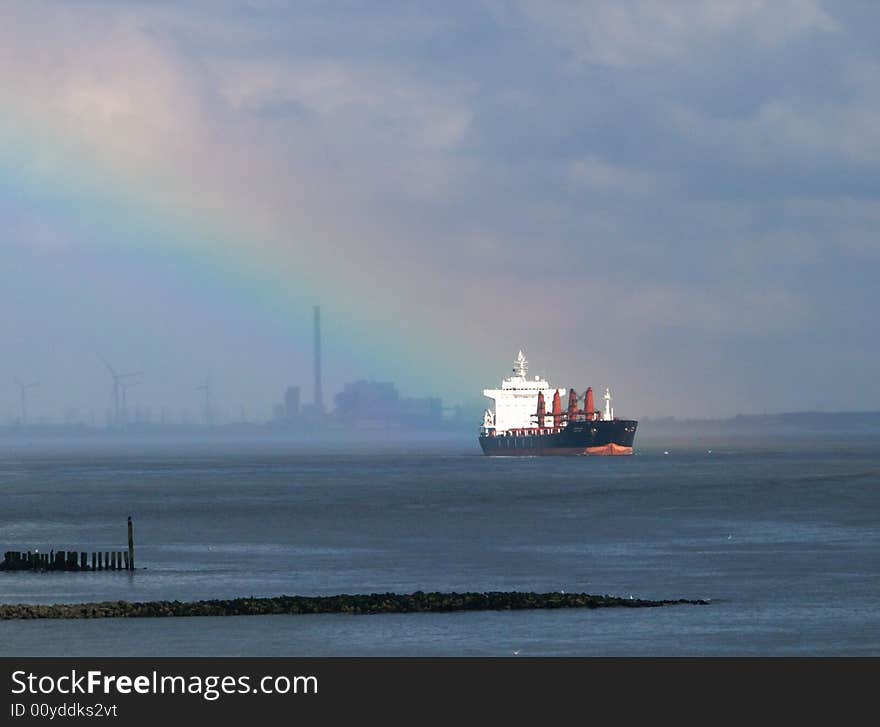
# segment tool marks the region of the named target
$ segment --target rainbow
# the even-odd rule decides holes
[[[210,274],[223,280],[231,296],[257,296],[294,321],[306,321],[312,304],[319,303],[325,308],[327,318],[345,322],[346,339],[345,350],[353,367],[367,360],[387,372],[387,378],[403,381],[427,393],[466,396],[478,387],[487,362],[474,362],[471,353],[479,344],[475,334],[456,334],[455,315],[436,310],[429,319],[405,326],[406,304],[395,293],[393,265],[385,271],[385,278],[377,281],[346,261],[321,253],[302,230],[282,236],[262,222],[247,200],[230,200],[217,193],[204,194],[199,179],[175,178],[113,154],[102,154],[39,114],[17,109],[7,111],[0,120],[0,190],[41,205],[79,229],[101,230],[101,237],[139,253],[168,256],[190,276]]]

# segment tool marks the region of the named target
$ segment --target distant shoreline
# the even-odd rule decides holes
[[[460,423],[447,422],[443,425],[420,428],[393,426],[357,428],[337,426],[284,427],[272,422],[250,423],[230,423],[209,427],[194,425],[132,424],[126,431],[83,424],[37,423],[27,426],[0,424],[0,441],[15,444],[35,442],[113,443],[147,442],[185,444],[208,444],[220,441],[236,441],[244,443],[265,444],[294,442],[311,447],[316,445],[384,442],[388,443],[427,442],[457,444],[474,442],[482,409]],[[659,428],[658,432],[667,433],[670,429],[717,428],[725,432],[740,429],[748,433],[758,426],[790,428],[792,432],[840,431],[845,434],[851,432],[852,427],[864,428],[873,433],[880,432],[880,410],[857,410],[853,411],[810,411],[763,413],[742,413],[726,416],[704,417],[652,416],[631,412],[633,418],[640,422],[640,435],[646,429]]]
[[[440,613],[466,611],[489,611],[617,607],[640,608],[673,605],[708,605],[710,601],[701,599],[651,600],[579,593],[560,593],[508,592],[423,593],[397,594],[393,593],[322,596],[283,596],[263,598],[241,598],[222,600],[129,602],[117,601],[94,603],[40,605],[36,604],[0,604],[0,620],[126,618],[327,614]]]

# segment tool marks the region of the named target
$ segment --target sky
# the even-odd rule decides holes
[[[612,389],[618,415],[710,417],[781,411],[880,409],[876,315],[880,266],[880,61],[876,39],[880,8],[875,3],[808,0],[541,2],[373,2],[6,0],[0,11],[0,422],[18,417],[18,381],[40,383],[29,392],[30,419],[105,418],[113,389],[103,359],[120,371],[143,371],[129,404],[197,418],[208,376],[222,417],[265,418],[291,383],[311,398],[311,306],[322,305],[326,398],[351,379],[393,380],[404,396],[443,396],[445,404],[479,404],[481,389],[497,385],[521,347],[537,372],[561,387]]]

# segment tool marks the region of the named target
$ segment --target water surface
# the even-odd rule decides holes
[[[650,598],[712,598],[712,606],[501,613],[0,622],[0,655],[194,654],[299,655],[470,654],[880,654],[880,441],[870,438],[852,444],[793,439],[760,448],[741,441],[646,443],[630,458],[484,458],[470,442],[437,445],[388,444],[306,451],[291,444],[228,444],[58,447],[7,445],[0,448],[0,549],[124,550],[127,514],[135,520],[138,573],[0,573],[0,602],[50,603],[110,600],[195,599],[258,596],[429,590],[567,590]]]

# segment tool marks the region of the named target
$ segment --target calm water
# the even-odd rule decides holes
[[[426,590],[562,590],[656,598],[712,598],[709,607],[365,616],[320,616],[74,621],[0,622],[0,655],[216,655],[423,655],[762,654],[880,654],[880,437],[850,444],[791,439],[758,448],[735,442],[645,444],[630,458],[489,459],[478,455],[472,443],[449,443],[417,455],[413,445],[385,445],[305,453],[280,444],[117,448],[2,445],[0,456],[0,549],[108,550],[125,548],[125,515],[134,515],[139,573],[0,574],[0,603],[171,599]]]

